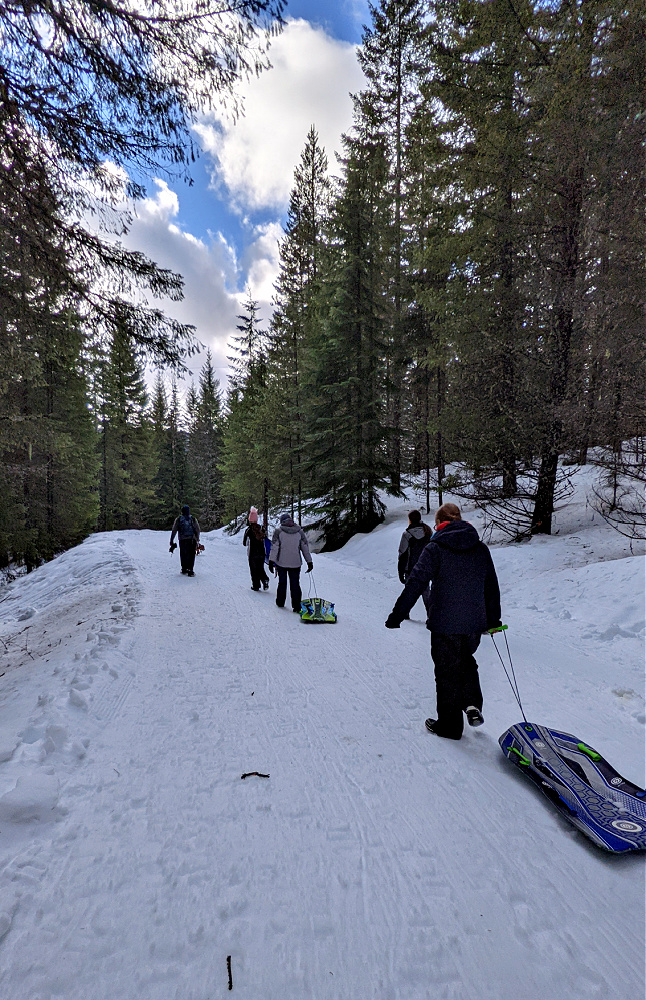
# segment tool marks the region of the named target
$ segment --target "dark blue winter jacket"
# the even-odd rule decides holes
[[[439,530],[424,549],[407,579],[405,587],[393,609],[391,620],[402,622],[426,587],[431,585],[431,607],[426,627],[432,631],[447,634],[465,634],[480,633],[500,623],[501,610],[499,585],[490,552],[470,523],[461,520],[451,522]]]

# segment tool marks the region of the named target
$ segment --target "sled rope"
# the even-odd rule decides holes
[[[518,684],[516,677],[505,631],[508,626],[502,626],[502,628],[489,630],[494,647],[502,665],[506,676],[508,680],[520,709],[524,721],[527,725],[527,719],[525,715],[521,701]],[[509,661],[510,671],[508,670],[494,637],[495,631],[503,631],[507,655]]]
[[[309,578],[308,599],[312,597],[312,587],[314,591],[314,597],[317,598],[318,596],[313,571],[308,574]]]

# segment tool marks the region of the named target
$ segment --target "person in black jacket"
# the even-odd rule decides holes
[[[258,513],[256,507],[251,507],[248,517],[248,524],[243,539],[243,544],[248,547],[248,554],[250,571],[252,583],[251,589],[259,592],[262,586],[265,591],[269,588],[269,579],[264,568],[265,560],[265,542],[266,533],[258,521]]]
[[[401,583],[405,585],[406,581],[423,550],[431,539],[433,533],[431,528],[422,521],[422,516],[420,510],[413,510],[408,515],[409,523],[401,538],[398,551],[398,575]],[[430,604],[430,590],[427,586],[421,595],[428,615]],[[409,620],[408,614],[404,620]]]
[[[483,700],[474,653],[479,645],[481,633],[501,624],[500,592],[494,565],[488,548],[479,538],[473,526],[462,520],[459,508],[454,504],[444,504],[435,514],[436,531],[407,578],[405,586],[386,622],[386,628],[398,628],[424,589],[430,584],[431,590],[427,627],[431,632],[431,655],[434,663],[437,701],[437,719],[426,719],[426,728],[439,736],[458,740],[463,734],[463,711],[470,725],[477,726],[484,722],[482,711]]]
[[[190,576],[194,576],[194,563],[200,537],[200,531],[199,524],[196,518],[190,514],[190,509],[188,505],[184,505],[181,509],[181,514],[176,518],[172,528],[169,552],[173,552],[175,547],[174,538],[177,533],[179,541],[181,573]]]

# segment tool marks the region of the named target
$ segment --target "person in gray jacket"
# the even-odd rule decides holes
[[[422,521],[420,510],[413,510],[408,515],[409,523],[407,528],[403,533],[400,541],[398,553],[398,575],[401,583],[405,584],[424,548],[430,541],[433,534],[432,529]],[[428,616],[430,612],[431,600],[431,589],[427,586],[421,594]],[[408,614],[405,620],[410,619]]]
[[[287,580],[289,576],[291,604],[294,612],[301,612],[301,590],[300,583],[301,553],[307,564],[307,572],[312,572],[313,565],[306,536],[302,528],[294,522],[290,515],[284,513],[280,518],[280,523],[273,536],[269,560],[270,571],[275,571],[278,581],[276,603],[278,607],[284,607],[287,593]]]

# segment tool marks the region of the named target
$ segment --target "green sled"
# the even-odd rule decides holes
[[[301,603],[300,617],[302,622],[316,624],[333,624],[337,622],[337,616],[334,610],[334,604],[321,598],[311,598],[303,599]]]

